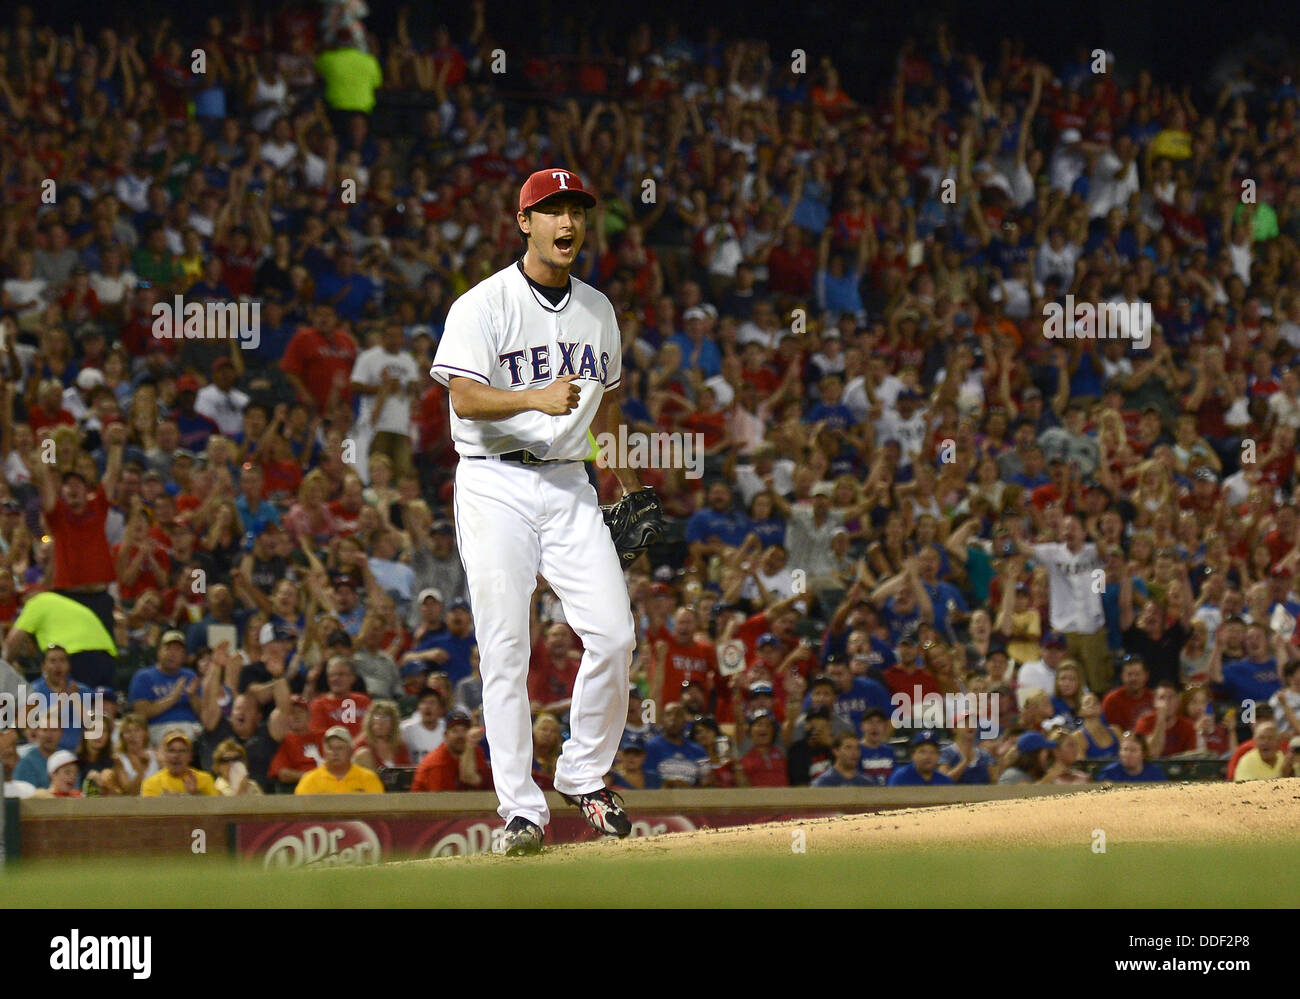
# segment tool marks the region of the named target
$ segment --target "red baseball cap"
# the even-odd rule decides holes
[[[593,207],[597,202],[595,195],[585,189],[580,178],[574,172],[561,168],[548,168],[534,172],[525,182],[520,191],[519,211],[524,212],[551,196],[564,193],[575,193],[587,202],[587,207]]]

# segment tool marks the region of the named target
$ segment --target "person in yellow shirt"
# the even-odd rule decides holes
[[[1295,755],[1292,750],[1284,754],[1280,751],[1281,737],[1275,722],[1261,722],[1256,728],[1254,736],[1255,747],[1243,755],[1236,767],[1233,781],[1267,780],[1293,776]]]
[[[218,794],[214,779],[210,774],[190,767],[192,752],[191,738],[185,729],[173,728],[164,733],[162,741],[162,761],[165,767],[142,783],[140,796],[189,795],[214,796]]]
[[[295,788],[295,794],[348,793],[384,793],[383,785],[375,773],[352,762],[353,738],[346,726],[336,725],[327,730],[322,740],[325,762],[302,777]]]

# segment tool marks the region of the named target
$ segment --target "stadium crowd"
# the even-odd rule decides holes
[[[0,693],[101,694],[99,715],[62,728],[54,717],[0,732],[7,794],[220,794],[381,790],[377,773],[406,773],[414,790],[490,788],[473,617],[457,552],[446,392],[427,375],[449,303],[520,253],[513,208],[522,177],[547,162],[573,167],[600,196],[576,272],[614,302],[625,342],[623,414],[633,432],[700,435],[704,469],[644,468],[673,518],[671,534],[627,574],[640,632],[625,740],[609,782],[619,788],[1163,780],[1173,758],[1225,760],[1236,779],[1291,775],[1300,733],[1300,523],[1294,501],[1300,401],[1300,126],[1292,67],[1255,64],[1193,94],[1081,51],[1049,67],[1008,42],[986,64],[941,26],[901,48],[892,85],[867,93],[821,57],[799,72],[759,42],[642,25],[614,52],[581,38],[567,53],[508,53],[516,68],[495,74],[491,11],[474,0],[463,32],[368,34],[354,4],[237,11],[184,38],[165,21],[148,30],[56,31],[23,5],[0,30],[0,461]],[[553,774],[581,649],[544,580],[538,580],[530,683],[539,782]],[[1074,302],[1151,305],[1149,338],[1046,337],[1044,305]],[[242,303],[240,336],[186,336],[183,315],[155,317],[180,296],[185,303]],[[386,95],[414,96],[425,109],[414,131],[383,124]],[[962,706],[935,721],[913,713],[928,694]],[[991,704],[997,732],[975,726],[974,704]],[[615,477],[592,467],[602,498],[616,495]]]

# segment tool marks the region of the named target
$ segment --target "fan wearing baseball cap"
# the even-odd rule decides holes
[[[889,779],[888,786],[915,786],[950,785],[955,782],[937,769],[940,757],[939,736],[934,730],[922,730],[912,737],[912,755],[911,762],[895,770]]]
[[[201,705],[197,672],[185,666],[186,658],[185,634],[178,630],[171,630],[163,634],[157,653],[156,666],[139,669],[132,678],[128,692],[131,711],[144,717],[149,723],[151,739],[156,746],[160,737],[173,727],[183,727],[193,736],[201,730],[200,715]]]
[[[445,716],[445,735],[443,744],[423,758],[412,781],[411,791],[444,791],[491,790],[493,786],[491,769],[482,746],[484,732],[482,726],[475,726],[471,715],[461,707],[455,707]]]
[[[142,782],[141,797],[183,795],[217,796],[214,778],[210,774],[190,767],[192,752],[192,740],[188,730],[180,726],[167,729],[160,741],[160,755],[164,768]]]
[[[375,772],[352,763],[354,741],[351,732],[344,725],[335,725],[325,731],[322,740],[325,759],[322,764],[302,777],[295,788],[295,794],[354,793],[384,793],[384,787]]]

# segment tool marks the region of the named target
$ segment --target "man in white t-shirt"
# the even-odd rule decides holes
[[[1107,645],[1101,592],[1105,578],[1104,566],[1095,544],[1087,541],[1083,513],[1074,512],[1064,516],[1061,529],[1061,542],[1022,546],[1022,552],[1030,555],[1048,570],[1050,623],[1051,629],[1064,635],[1068,654],[1082,665],[1088,687],[1095,691],[1107,691],[1113,686],[1113,662]]]
[[[1038,692],[1044,692],[1051,696],[1055,696],[1056,672],[1066,657],[1066,639],[1060,633],[1050,632],[1042,638],[1040,658],[1022,663],[1016,674],[1016,693],[1018,705],[1022,708],[1029,697]]]
[[[921,455],[925,445],[927,427],[925,410],[920,406],[922,397],[912,389],[905,387],[897,395],[894,407],[885,410],[875,424],[876,442],[879,447],[891,439],[897,441],[901,448],[900,468],[909,467],[917,456]]]
[[[793,460],[779,457],[776,447],[769,442],[763,442],[752,453],[752,463],[739,465],[736,470],[736,483],[746,509],[757,494],[767,488],[766,480],[771,477],[773,491],[783,496],[793,492],[793,476],[796,466]]]
[[[194,408],[196,412],[213,420],[219,428],[222,435],[233,438],[242,432],[244,411],[250,401],[250,396],[234,387],[237,376],[233,361],[227,357],[218,357],[212,365],[212,381],[196,394]]]
[[[369,453],[381,453],[390,457],[396,476],[408,475],[414,470],[411,459],[412,399],[419,389],[419,372],[412,354],[404,349],[404,333],[401,323],[393,322],[385,326],[380,345],[363,351],[356,359],[351,377],[351,390],[361,398],[357,423],[362,433],[371,433]]]
[[[1090,219],[1103,219],[1114,207],[1126,211],[1131,196],[1140,190],[1138,171],[1136,165],[1138,150],[1132,139],[1124,134],[1116,137],[1114,149],[1105,148],[1092,160],[1088,201]]]
[[[428,688],[421,693],[416,712],[401,722],[400,727],[401,736],[413,763],[418,764],[424,756],[441,746],[445,738],[444,707],[442,696],[438,691]]]

